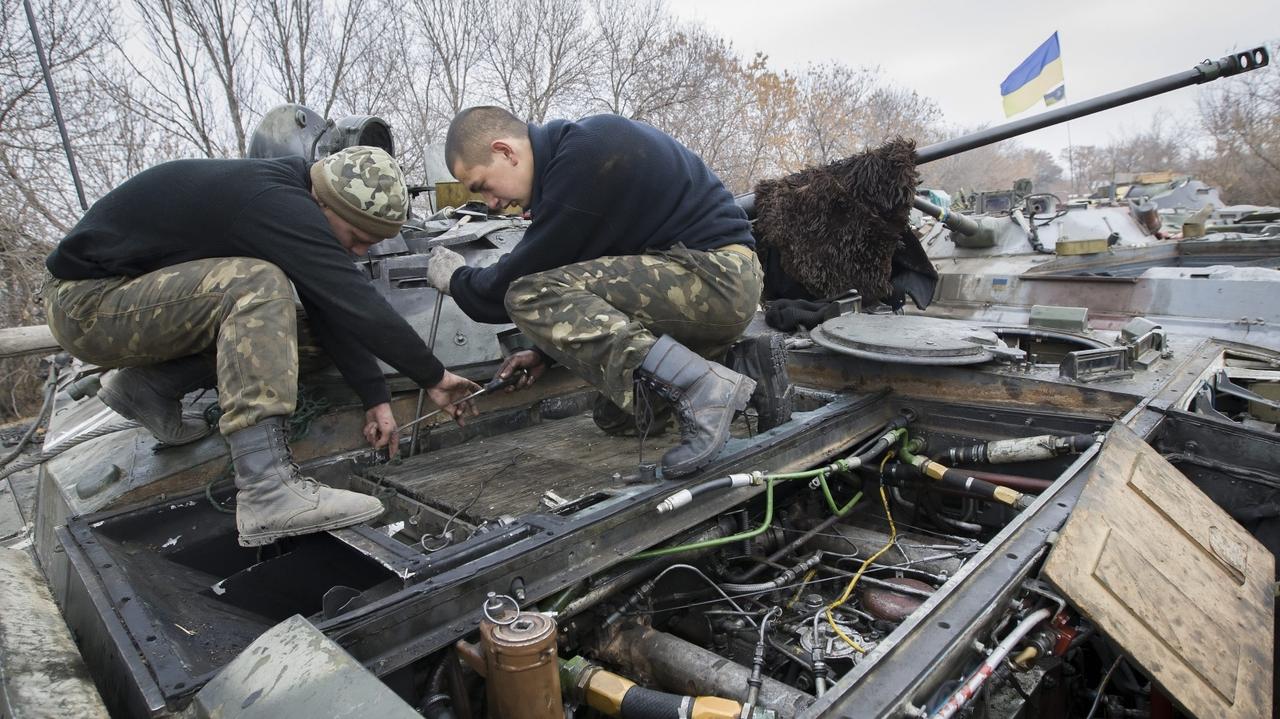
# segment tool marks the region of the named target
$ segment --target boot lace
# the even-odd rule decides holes
[[[273,431],[276,435],[277,441],[282,445],[290,470],[291,478],[300,485],[301,490],[313,495],[318,494],[320,489],[319,482],[313,478],[303,474],[299,465],[295,460],[292,449],[287,440],[287,435],[284,427],[274,427]]]

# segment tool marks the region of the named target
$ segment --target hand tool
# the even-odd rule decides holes
[[[447,407],[471,400],[492,392],[514,385],[523,377],[527,375],[527,370],[519,369],[506,378],[495,378],[487,383],[479,390],[449,404],[419,417],[401,426],[398,430],[402,431],[414,426],[421,422],[445,411]]]

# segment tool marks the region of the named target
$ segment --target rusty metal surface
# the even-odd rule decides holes
[[[866,586],[861,590],[863,606],[869,613],[882,620],[900,622],[906,618],[923,604],[925,600],[921,597],[900,593],[888,588]],[[922,591],[933,592],[932,586],[920,580],[904,577],[890,577],[882,580],[886,583]]]

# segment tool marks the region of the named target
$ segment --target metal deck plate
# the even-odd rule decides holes
[[[931,365],[961,365],[985,362],[995,358],[994,348],[1008,350],[994,332],[972,322],[911,315],[850,314],[830,319],[811,331],[811,338],[820,345],[836,352],[884,362]]]

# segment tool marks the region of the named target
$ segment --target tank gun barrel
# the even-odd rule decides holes
[[[1192,69],[1076,103],[1061,106],[1043,113],[945,141],[928,145],[917,150],[917,164],[924,164],[1050,126],[1192,85],[1200,84],[1264,67],[1269,64],[1269,54],[1265,46],[1239,52],[1215,60],[1205,60]]]
[[[1200,84],[1265,67],[1269,64],[1269,54],[1265,46],[1238,52],[1215,60],[1205,60],[1190,70],[1171,75],[1080,102],[1067,105],[1033,116],[923,147],[917,150],[917,165],[924,164],[1050,126],[1192,85]],[[755,215],[754,192],[735,197],[738,203],[752,219]]]

